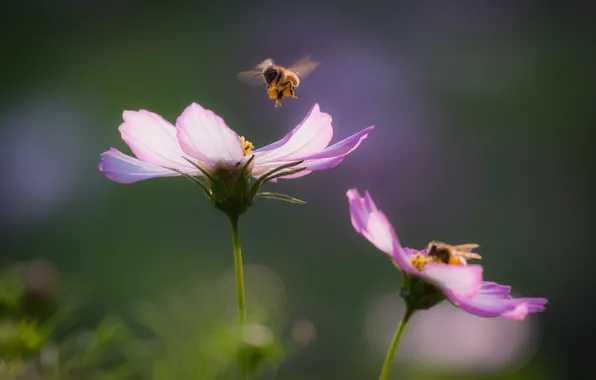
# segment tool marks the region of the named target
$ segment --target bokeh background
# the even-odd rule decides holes
[[[123,110],[149,109],[172,121],[193,101],[213,110],[258,147],[278,139],[299,123],[315,102],[333,117],[334,142],[372,124],[377,127],[359,148],[334,169],[267,186],[308,201],[306,207],[261,199],[240,222],[250,307],[266,309],[261,321],[293,329],[293,342],[308,343],[276,368],[275,379],[376,379],[388,342],[402,312],[397,273],[384,256],[352,229],[345,193],[351,187],[369,191],[393,223],[404,245],[421,249],[431,238],[454,243],[478,242],[487,279],[512,285],[515,295],[548,297],[547,311],[521,322],[471,317],[447,304],[415,316],[401,346],[392,375],[394,379],[590,379],[594,348],[594,288],[596,281],[593,265],[594,168],[593,164],[596,10],[593,2],[489,1],[347,2],[332,4],[311,0],[267,2],[54,0],[3,3],[0,26],[0,151],[1,169],[0,212],[1,262],[8,265],[41,260],[55,269],[55,273],[37,262],[27,281],[57,281],[61,299],[76,299],[77,311],[69,326],[92,329],[109,314],[136,324],[141,306],[152,305],[171,356],[171,367],[193,366],[193,333],[215,302],[209,296],[234,306],[231,245],[227,220],[208,203],[197,188],[184,179],[157,179],[126,186],[112,183],[98,171],[99,154],[112,146],[130,153],[117,131]],[[286,66],[308,53],[323,63],[297,90],[298,100],[288,99],[276,109],[263,90],[239,84],[234,76],[269,57]],[[192,369],[179,376],[174,368],[164,379],[199,379]]]

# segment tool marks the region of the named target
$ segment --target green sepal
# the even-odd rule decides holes
[[[267,182],[271,181],[271,180],[275,179],[289,175],[295,174],[303,171],[306,170],[306,167],[301,167],[303,168],[300,168],[283,172],[279,173],[278,173],[267,178]]]
[[[261,192],[256,194],[256,197],[268,198],[273,199],[284,201],[297,204],[306,204],[306,202],[302,200],[283,194],[270,192]]]
[[[400,270],[401,280],[401,289],[400,296],[406,302],[407,307],[415,311],[418,310],[427,310],[435,306],[446,299],[446,297],[440,288],[427,282],[421,278]]]
[[[209,172],[197,163],[185,157],[183,158],[203,174],[204,178],[197,178],[180,170],[168,168],[199,185],[214,207],[222,211],[231,218],[236,218],[246,212],[252,204],[255,197],[270,198],[297,204],[307,204],[304,201],[284,194],[265,192],[258,192],[262,185],[272,180],[304,171],[307,167],[293,168],[305,161],[302,160],[285,164],[271,170],[260,177],[251,185],[252,170],[251,165],[255,158],[254,153],[241,167],[229,168],[224,165],[216,164]]]
[[[180,174],[184,177],[188,179],[196,184],[201,187],[201,188],[209,200],[213,202],[213,197],[210,190],[207,187],[202,181],[197,178],[192,176],[177,169],[170,168],[170,170],[174,171]]]
[[[227,185],[223,181],[215,180],[211,182],[211,191],[213,195],[214,201],[215,203],[223,202],[229,198],[232,193],[232,189],[229,189]]]
[[[305,161],[301,160],[283,165],[272,170],[268,172],[259,178],[253,186],[251,191],[255,194],[261,186],[272,179],[272,176],[281,171],[295,166],[300,164]],[[284,173],[283,175],[288,175],[288,173]]]
[[[205,170],[199,165],[193,161],[185,157],[183,157],[184,159],[196,168],[210,181],[214,181],[214,179],[211,175],[210,173]]]
[[[247,161],[244,165],[241,170],[237,175],[237,178],[233,182],[232,188],[232,192],[233,196],[241,200],[248,200],[250,203],[254,197],[250,192],[250,174],[247,175],[247,169],[251,162],[254,160],[255,156],[253,154]]]
[[[244,165],[241,171],[241,174],[244,176],[246,176],[247,169],[251,162],[254,161],[255,157],[254,153],[247,161]]]
[[[298,161],[283,165],[268,172],[259,178],[253,185],[250,190],[251,197],[256,197],[258,190],[266,183],[274,179],[285,176],[297,173],[302,171],[307,168],[300,168],[281,172],[282,170],[291,168],[303,162],[304,161]]]

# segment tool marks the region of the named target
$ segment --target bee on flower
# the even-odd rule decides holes
[[[467,264],[466,258],[480,260],[481,256],[470,251],[479,245],[469,244],[452,246],[444,243],[433,241],[423,250],[419,250],[402,247],[394,230],[387,218],[377,207],[367,191],[363,198],[355,188],[346,192],[349,201],[352,224],[357,231],[390,257],[397,268],[414,281],[422,281],[443,294],[449,301],[463,310],[481,317],[503,317],[511,319],[522,320],[529,314],[544,311],[547,300],[543,298],[514,298],[510,296],[510,287],[482,280],[483,267],[478,264]]]
[[[511,287],[491,282],[483,281],[483,267],[477,264],[468,264],[466,259],[481,259],[480,255],[471,251],[479,246],[475,244],[452,245],[432,240],[425,249],[419,250],[402,247],[396,233],[384,213],[378,210],[372,198],[367,191],[363,198],[356,189],[349,189],[347,193],[352,224],[356,231],[367,239],[380,250],[387,254],[402,275],[401,295],[406,305],[406,312],[397,329],[386,357],[379,379],[384,380],[388,378],[392,362],[404,330],[410,318],[416,311],[428,309],[447,299],[452,304],[469,313],[485,318],[500,317],[516,320],[524,320],[527,315],[544,311],[548,301],[544,298],[513,298],[510,294]]]

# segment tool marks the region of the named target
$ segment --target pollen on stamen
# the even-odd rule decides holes
[[[422,271],[426,263],[433,262],[433,258],[425,256],[419,252],[417,253],[411,257],[411,262],[414,267],[419,270]]]
[[[434,257],[426,256],[419,252],[412,256],[410,260],[413,266],[418,270],[422,271],[427,263],[435,263],[447,265],[467,265],[466,260],[462,257],[451,256],[447,262],[442,261]]]
[[[245,139],[244,136],[241,136],[240,138],[244,155],[246,155],[250,153],[254,148],[253,144]]]

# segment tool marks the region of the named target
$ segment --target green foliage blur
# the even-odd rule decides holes
[[[221,303],[203,286],[197,286],[186,292],[170,292],[154,302],[145,301],[138,304],[133,314],[135,318],[128,322],[114,315],[105,316],[95,327],[83,328],[76,323],[77,313],[74,298],[59,298],[56,287],[50,293],[38,294],[28,291],[19,266],[9,266],[2,271],[0,281],[0,380],[42,379],[47,380],[119,380],[150,379],[154,380],[185,379],[215,380],[233,378],[238,375],[239,362],[245,362],[253,378],[266,379],[273,378],[286,359],[298,353],[306,342],[303,337],[291,337],[282,318],[272,318],[262,307],[260,312],[251,312],[253,323],[249,323],[243,331],[238,330],[235,318],[228,318]],[[307,330],[307,341],[311,339]]]

